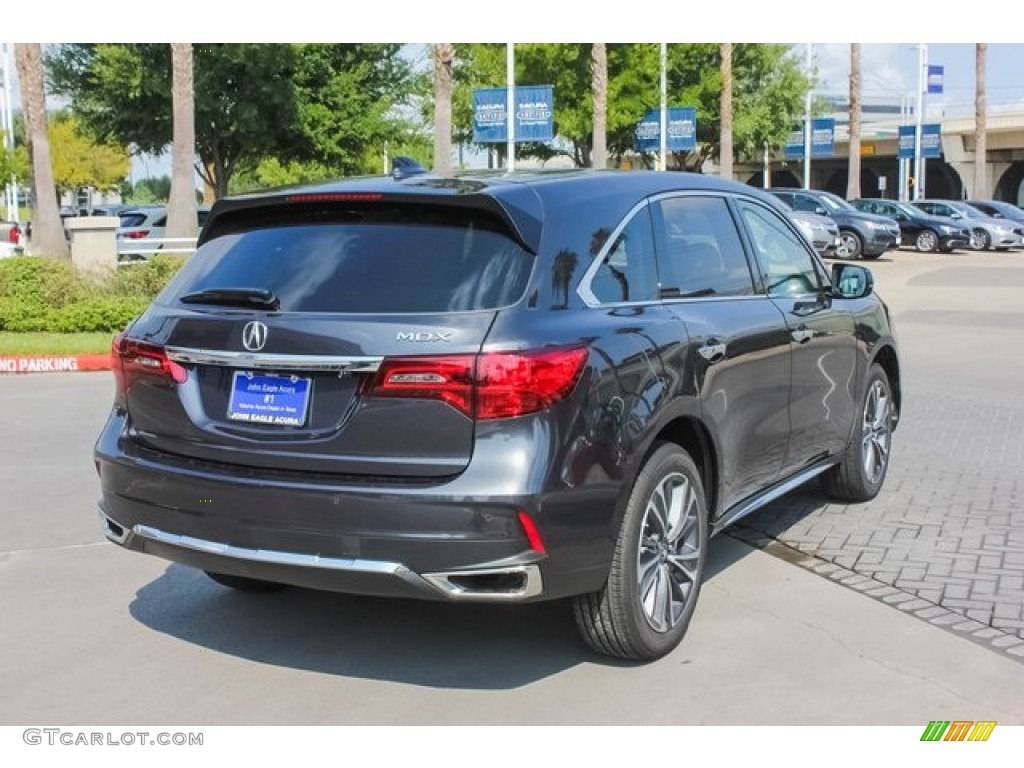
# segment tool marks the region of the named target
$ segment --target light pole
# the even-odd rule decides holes
[[[660,106],[660,170],[664,171],[667,170],[667,43],[661,43],[660,54],[660,95],[661,99]]]
[[[507,172],[513,172],[515,168],[515,138],[514,134],[515,124],[515,86],[514,43],[510,42],[507,45],[507,98],[506,102],[507,134],[507,155],[506,166]]]
[[[915,139],[914,162],[914,183],[912,193],[912,199],[916,201],[922,198],[921,190],[924,186],[925,165],[922,156],[922,130],[927,63],[927,45],[918,43],[918,72],[917,101],[915,111]]]
[[[811,124],[812,90],[808,89],[805,99],[804,134],[804,154],[803,189],[810,189],[811,177],[811,155],[812,147]],[[809,42],[806,46],[806,63],[807,75],[810,80],[813,62],[812,56],[813,44]]]
[[[14,151],[14,140],[12,74],[13,68],[11,60],[11,52],[12,48],[10,43],[3,43],[3,49],[0,53],[0,62],[3,74],[2,87],[0,94],[0,128],[4,135],[4,148],[8,151]],[[7,209],[7,217],[9,221],[19,222],[18,189],[16,178],[12,173],[10,180],[4,187]]]

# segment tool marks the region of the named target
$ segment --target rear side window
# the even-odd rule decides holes
[[[413,206],[401,210],[390,208],[376,212],[356,211],[302,217],[290,214],[280,226],[267,226],[267,218],[259,228],[233,227],[203,245],[157,299],[161,304],[175,303],[183,294],[217,288],[258,288],[272,291],[278,298],[283,312],[410,313],[482,310],[511,305],[524,295],[534,258],[507,235],[499,223],[472,211],[420,212]]]
[[[680,297],[749,295],[754,293],[751,273],[736,226],[725,199],[718,197],[685,196],[663,200],[659,203],[663,249],[659,256],[659,268],[663,293],[667,289],[677,289]]]
[[[658,278],[650,218],[646,208],[635,215],[618,236],[603,258],[590,283],[590,290],[599,303],[643,302],[656,300],[658,296]]]

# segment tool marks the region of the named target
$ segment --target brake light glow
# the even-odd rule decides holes
[[[447,403],[469,417],[484,420],[510,418],[540,411],[567,396],[575,386],[587,358],[587,350],[582,348],[492,354],[385,358],[366,394],[372,397],[435,399]]]
[[[347,202],[348,201],[362,202],[373,201],[379,201],[383,199],[383,194],[379,193],[306,193],[302,194],[290,195],[286,197],[286,202],[291,203]]]
[[[123,235],[126,239],[137,240],[144,239],[149,236],[149,231],[139,230],[127,232]]]
[[[162,346],[139,341],[128,338],[123,334],[115,336],[112,345],[112,368],[114,373],[117,392],[122,395],[126,394],[140,377],[152,377],[161,378],[178,383],[184,383],[187,379],[187,372],[184,367],[168,358]]]

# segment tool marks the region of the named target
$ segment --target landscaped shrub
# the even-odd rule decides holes
[[[102,282],[80,276],[68,261],[37,257],[19,257],[0,260],[0,330],[16,332],[43,331],[65,333],[121,330],[150,303],[185,261],[184,257],[159,255],[144,263],[121,268]]]

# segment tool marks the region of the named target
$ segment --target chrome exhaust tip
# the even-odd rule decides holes
[[[542,594],[543,586],[539,566],[527,565],[423,574],[423,578],[449,598],[457,600],[509,601],[522,600]]]
[[[98,508],[97,511],[103,523],[103,531],[107,539],[115,543],[123,545],[132,531],[122,526],[107,515],[102,508]]]

